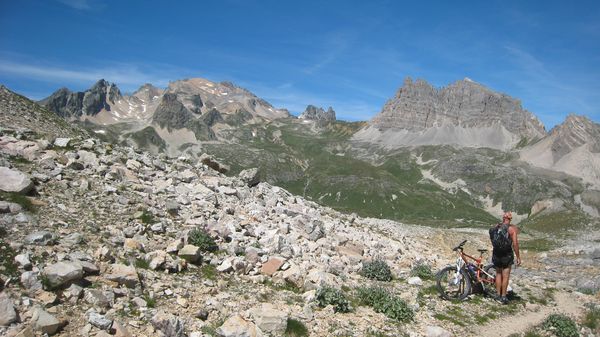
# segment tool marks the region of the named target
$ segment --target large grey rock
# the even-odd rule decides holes
[[[251,169],[246,169],[242,171],[238,174],[238,177],[249,187],[253,187],[259,184],[260,182],[260,172],[258,168],[249,168]]]
[[[239,315],[235,315],[228,318],[217,330],[217,334],[223,337],[261,337],[265,335],[262,332],[253,322],[247,321]]]
[[[18,316],[11,299],[4,293],[0,293],[0,326],[7,326],[13,323],[18,321]]]
[[[33,184],[30,178],[26,175],[20,171],[11,169],[7,167],[0,167],[0,190],[6,192],[13,192],[21,194],[26,194],[33,188]]]
[[[201,252],[200,248],[196,246],[188,244],[179,250],[178,255],[181,258],[191,263],[197,263],[202,260]]]
[[[184,322],[176,316],[166,313],[162,311],[158,311],[151,319],[151,323],[154,328],[159,331],[167,337],[185,337],[184,326]]]
[[[26,244],[43,246],[44,245],[50,245],[54,243],[55,243],[56,239],[55,235],[53,233],[46,231],[37,231],[26,236],[24,240]]]
[[[135,287],[139,282],[139,278],[137,273],[135,267],[121,264],[113,264],[111,266],[109,274],[105,275],[105,278],[111,281],[117,282],[119,284],[131,288]]]
[[[250,309],[250,313],[253,318],[256,325],[263,331],[274,336],[282,336],[286,329],[287,325],[288,313],[280,309],[269,303],[264,303],[259,306]]]
[[[34,330],[51,335],[55,334],[61,328],[63,324],[54,316],[47,312],[41,308],[36,308],[33,313],[31,320],[32,324],[33,324]]]
[[[69,284],[82,278],[84,274],[83,268],[80,264],[72,262],[59,262],[48,266],[43,269],[43,274],[48,283],[48,285],[54,288],[57,287],[61,287]]]

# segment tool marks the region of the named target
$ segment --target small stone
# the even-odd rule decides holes
[[[251,322],[246,320],[238,314],[228,318],[217,330],[217,334],[224,337],[252,336],[253,337],[262,336],[262,334],[255,324]]]
[[[22,254],[16,255],[14,259],[16,263],[18,263],[22,268],[26,270],[30,270],[32,266],[31,263],[31,261],[29,259],[29,253],[26,253]]]
[[[38,278],[38,272],[28,271],[27,271],[21,274],[21,276],[20,281],[24,288],[27,289],[33,290],[40,289],[43,287],[41,282]]]
[[[143,244],[136,240],[132,238],[126,238],[123,245],[125,250],[128,251],[144,251],[144,247]]]
[[[229,259],[225,259],[219,266],[216,267],[217,271],[224,273],[232,271],[233,269],[232,259],[231,258],[227,258]]]
[[[195,316],[199,319],[203,321],[206,321],[208,319],[209,313],[208,311],[204,309],[199,309],[201,310],[198,310]]]
[[[257,168],[252,168],[241,171],[238,175],[238,177],[249,187],[253,187],[259,184],[260,182],[260,178],[259,169]]]
[[[411,277],[407,280],[408,284],[412,285],[416,285],[419,286],[423,285],[423,282],[421,278],[417,276],[413,277]]]
[[[157,330],[161,332],[166,336],[173,337],[185,337],[184,324],[182,320],[175,316],[171,314],[166,313],[162,311],[158,311],[151,319],[151,323],[153,327]]]
[[[166,249],[166,252],[169,253],[176,253],[184,246],[184,242],[183,238],[178,240],[177,240],[170,243],[169,244]]]
[[[114,334],[115,337],[133,337],[133,335],[126,329],[125,325],[120,322],[115,320],[116,321],[113,321],[112,329],[115,331]]]
[[[451,333],[438,326],[428,326],[426,329],[426,336],[429,337],[451,337],[452,335]]]
[[[129,288],[133,288],[139,283],[139,279],[135,267],[131,266],[127,266],[122,264],[111,264],[111,270],[109,274],[104,277],[111,281],[117,282],[118,284],[127,286]]]
[[[51,232],[45,231],[37,231],[26,236],[25,238],[25,242],[26,244],[42,246],[49,245],[53,244],[55,241],[55,236]]]
[[[265,274],[266,275],[271,276],[281,268],[286,261],[284,258],[278,257],[271,257],[267,262],[262,265],[261,269],[261,273]]]
[[[58,147],[65,148],[65,147],[69,146],[70,142],[71,142],[71,138],[56,138],[54,142],[54,145]]]
[[[178,255],[181,258],[191,263],[196,263],[200,261],[202,257],[200,248],[196,246],[188,244],[179,250]]]
[[[266,332],[274,336],[282,336],[286,330],[287,324],[288,314],[269,303],[264,303],[259,306],[250,309],[250,313],[253,318],[255,323],[258,327],[262,331]]]
[[[161,223],[156,223],[150,226],[150,230],[154,233],[160,234],[165,232],[165,229],[163,224]]]
[[[82,297],[83,292],[83,288],[75,284],[71,284],[71,286],[64,291],[63,294],[67,299],[72,299],[76,301],[77,300]]]
[[[98,289],[85,289],[84,294],[84,300],[91,305],[97,308],[101,311],[111,308],[113,304],[112,299],[108,297],[106,293]]]
[[[106,331],[110,329],[113,323],[113,321],[98,313],[94,311],[90,311],[87,315],[87,319],[89,323],[98,328],[102,330],[106,330]]]
[[[36,294],[35,298],[40,302],[46,307],[47,307],[55,303],[56,303],[57,299],[58,298],[56,294],[47,291],[39,290]]]
[[[0,293],[0,326],[8,326],[13,323],[18,321],[18,316],[13,304],[12,300],[4,293]]]

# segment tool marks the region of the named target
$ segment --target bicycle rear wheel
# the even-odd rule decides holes
[[[497,292],[495,282],[496,270],[493,264],[491,264],[484,267],[483,270],[487,273],[481,273],[480,277],[482,282],[481,281],[483,288],[483,292],[487,295],[493,297],[497,296]]]
[[[449,300],[464,300],[471,292],[471,280],[466,270],[462,269],[458,271],[457,270],[456,266],[447,266],[440,271],[436,276],[437,289],[443,298]]]

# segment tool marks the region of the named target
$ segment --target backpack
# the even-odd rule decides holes
[[[508,230],[509,226],[501,223],[494,227],[489,230],[490,240],[491,240],[494,252],[498,253],[499,252],[508,252],[512,250],[512,240],[509,235]]]

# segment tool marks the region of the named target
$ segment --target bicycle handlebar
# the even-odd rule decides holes
[[[456,251],[460,249],[461,250],[463,249],[463,245],[468,241],[466,240],[464,240],[464,241],[460,243],[457,247],[453,248],[453,251]]]

